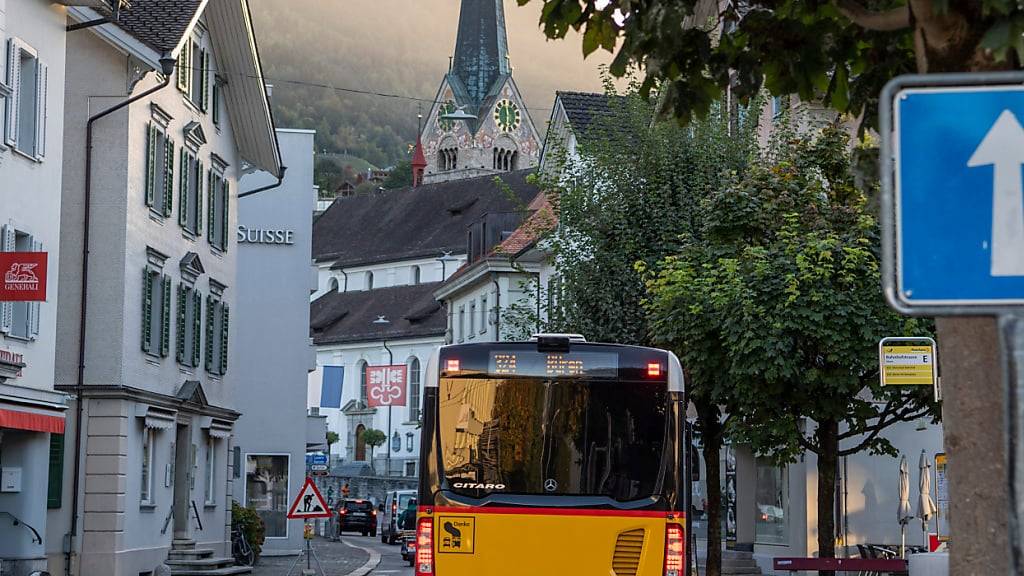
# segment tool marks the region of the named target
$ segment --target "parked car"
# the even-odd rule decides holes
[[[381,543],[396,544],[401,528],[397,525],[398,519],[403,510],[408,506],[409,501],[416,498],[417,494],[417,490],[396,490],[388,493],[383,504],[382,513]]]
[[[377,528],[377,511],[370,500],[356,499],[345,499],[338,510],[339,518],[339,534],[346,531],[359,532],[364,536],[375,535]]]

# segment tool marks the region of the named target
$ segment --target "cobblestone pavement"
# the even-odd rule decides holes
[[[369,560],[370,554],[364,550],[353,546],[361,546],[365,548],[371,539],[345,534],[345,542],[336,542],[318,537],[312,541],[312,547],[315,553],[312,563],[313,570],[319,575],[315,559],[319,559],[325,576],[345,576],[352,573],[360,568]],[[289,571],[294,565],[294,570],[290,571],[290,576],[301,576],[303,570],[306,566],[306,558],[294,556],[278,556],[276,557],[261,557],[253,572],[253,576],[289,576]],[[350,541],[353,547],[345,543]],[[298,558],[300,565],[295,565]]]

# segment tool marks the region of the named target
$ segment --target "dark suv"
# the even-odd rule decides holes
[[[339,515],[339,532],[349,531],[356,532],[361,532],[363,536],[375,535],[377,528],[377,511],[369,500],[355,499],[344,500],[338,511]]]

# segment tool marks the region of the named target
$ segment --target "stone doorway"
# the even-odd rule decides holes
[[[190,521],[191,488],[192,482],[192,456],[194,449],[192,444],[190,423],[179,423],[176,429],[176,434],[174,458],[173,499],[173,536],[175,540],[188,540],[191,534]]]

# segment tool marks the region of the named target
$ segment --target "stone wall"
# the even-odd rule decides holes
[[[418,489],[418,477],[393,477],[389,478],[376,476],[315,476],[315,482],[321,493],[333,509],[341,496],[341,490],[347,481],[350,489],[350,498],[356,498],[369,499],[377,503],[383,502],[388,491]]]

